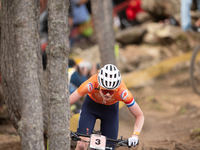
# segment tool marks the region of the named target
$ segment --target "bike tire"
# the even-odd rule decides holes
[[[190,67],[190,78],[191,84],[195,93],[199,95],[200,95],[200,60],[199,62],[197,58],[200,57],[200,44],[197,46],[196,46],[194,50],[191,58]]]

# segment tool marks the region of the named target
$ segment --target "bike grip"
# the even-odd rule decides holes
[[[131,148],[133,145],[129,146],[128,144],[128,140],[125,140],[124,143],[127,144],[128,148]],[[138,146],[139,144],[139,139],[137,144]],[[134,147],[135,147],[136,146],[134,146]]]
[[[128,140],[129,139],[123,141],[123,143],[124,143],[129,147],[127,148],[131,148],[132,147],[128,145]]]

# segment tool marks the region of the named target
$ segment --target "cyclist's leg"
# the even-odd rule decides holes
[[[92,112],[88,106],[88,104],[89,104],[91,100],[89,96],[87,96],[84,101],[81,111],[80,115],[79,120],[77,131],[78,133],[87,134],[91,134],[94,128],[95,123],[96,121],[96,117]],[[77,143],[76,150],[86,150],[88,146],[88,143],[79,141]],[[89,138],[83,137],[82,139],[86,141],[89,141]]]
[[[104,109],[108,110],[103,112],[104,113],[102,117],[101,118],[101,129],[102,135],[104,135],[109,138],[113,139],[117,139],[118,135],[118,131],[119,117],[119,104],[117,103],[115,104],[110,106],[106,106],[108,107],[103,109],[106,110]],[[108,141],[107,140],[107,144],[111,145],[115,143]],[[113,147],[113,150],[115,146],[111,146]]]

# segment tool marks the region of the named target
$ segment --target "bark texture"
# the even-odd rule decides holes
[[[94,22],[94,26],[95,32],[97,39],[101,56],[101,65],[104,66],[104,65],[109,63],[114,64],[116,64],[115,56],[114,51],[114,46],[115,42],[113,25],[113,21],[112,10],[113,10],[112,1],[108,0],[91,0],[92,9],[92,13]]]
[[[43,117],[41,97],[40,90],[40,83],[38,75],[38,70],[41,69],[42,71],[42,61],[38,54],[40,50],[40,46],[38,30],[39,8],[39,0],[22,0],[18,1],[8,0],[1,0],[2,16],[1,48],[0,52],[1,58],[0,62],[1,68],[1,78],[4,96],[8,111],[12,121],[20,136],[21,140],[22,150],[44,150],[43,137]]]
[[[48,134],[49,142],[49,150],[70,150],[69,124],[69,120],[70,112],[69,102],[68,75],[68,56],[70,51],[69,46],[69,41],[68,39],[69,35],[68,18],[69,0],[49,0],[48,5],[48,13],[49,11],[48,24],[49,34],[48,39],[47,52],[48,64],[47,62],[48,80],[48,87],[50,95],[50,108],[49,131],[49,136]]]

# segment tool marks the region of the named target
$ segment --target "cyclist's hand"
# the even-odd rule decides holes
[[[134,147],[139,144],[139,141],[137,137],[132,137],[128,139],[128,145],[129,147],[134,146]]]

